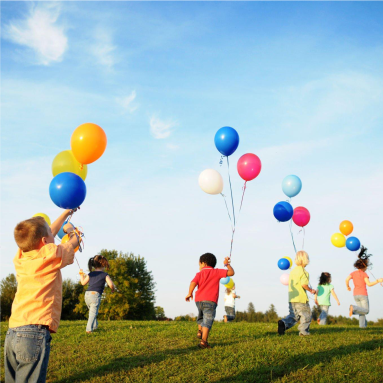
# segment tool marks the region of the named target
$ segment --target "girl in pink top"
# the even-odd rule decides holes
[[[367,327],[367,323],[366,316],[369,312],[369,304],[367,290],[367,286],[373,286],[379,283],[383,283],[383,278],[378,279],[374,282],[370,282],[369,277],[366,273],[367,268],[370,264],[369,258],[371,255],[367,253],[367,249],[363,245],[358,256],[358,260],[354,264],[354,266],[357,270],[353,272],[348,276],[346,280],[346,284],[348,291],[351,291],[349,284],[350,279],[353,279],[354,285],[354,291],[353,293],[355,301],[358,305],[350,305],[349,315],[359,315],[359,327],[363,328]]]

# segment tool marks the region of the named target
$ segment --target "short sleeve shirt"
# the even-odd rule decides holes
[[[364,279],[369,277],[368,276],[364,271],[360,270],[357,270],[353,272],[349,275],[352,277],[354,284],[354,288],[353,295],[361,295],[368,296],[366,284]]]
[[[231,293],[229,294],[228,295],[225,291],[224,298],[224,305],[228,307],[235,307],[235,300],[234,296],[236,292],[234,291],[236,290],[231,290]]]
[[[211,267],[205,267],[199,272],[198,272],[192,281],[196,283],[198,287],[198,289],[195,295],[195,302],[202,301],[210,301],[214,302],[218,305],[219,289],[220,283],[220,279],[227,277],[227,269],[215,269]]]
[[[62,304],[62,278],[60,269],[74,262],[74,250],[72,244],[68,242],[62,245],[48,244],[44,246],[39,250],[35,250],[28,252],[23,252],[19,249],[13,261],[16,269],[17,291],[12,306],[12,313],[9,322],[9,327],[12,328],[33,324],[48,325],[50,332],[56,332],[58,328],[61,314]]]
[[[319,305],[327,306],[331,306],[330,299],[331,292],[334,288],[333,285],[329,284],[324,284],[326,285],[318,285],[318,289],[317,287],[318,293],[317,298]]]
[[[309,273],[301,266],[297,266],[290,272],[289,281],[289,302],[302,303],[307,303],[308,299],[307,294],[305,289],[303,289],[302,285],[309,285]]]

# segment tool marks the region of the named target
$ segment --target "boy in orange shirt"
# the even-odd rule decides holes
[[[14,236],[19,249],[13,261],[15,266],[18,285],[16,294],[12,306],[12,312],[9,322],[9,329],[6,336],[4,347],[5,379],[6,383],[17,382],[45,382],[50,350],[51,333],[57,332],[61,315],[62,301],[62,278],[60,269],[74,262],[74,250],[78,245],[78,239],[73,232],[73,227],[65,227],[71,237],[67,243],[58,246],[54,244],[54,238],[69,215],[73,214],[73,210],[67,210],[49,227],[44,218],[38,216],[21,222],[15,227]]]

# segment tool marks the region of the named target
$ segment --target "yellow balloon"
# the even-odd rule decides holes
[[[288,260],[290,263],[290,267],[288,268],[291,268],[293,264],[292,259],[289,257],[283,257],[283,258]]]
[[[85,181],[87,174],[87,165],[81,165],[76,159],[73,154],[71,150],[65,150],[56,155],[52,163],[52,173],[54,177],[59,174],[65,172],[70,172],[75,174],[81,177]]]
[[[232,289],[234,285],[234,282],[232,278],[230,278],[229,282],[225,285],[224,286],[229,289]]]
[[[336,233],[331,236],[331,241],[333,245],[339,248],[344,247],[346,244],[346,239],[344,235],[340,233]]]
[[[48,224],[48,226],[51,226],[51,221],[50,219],[46,214],[42,213],[37,213],[32,216],[34,217],[39,216],[44,218],[45,220]]]
[[[63,244],[69,241],[70,239],[69,235],[67,234],[62,238],[61,243],[62,244]],[[77,252],[79,250],[79,246],[77,246],[74,251],[75,252]]]

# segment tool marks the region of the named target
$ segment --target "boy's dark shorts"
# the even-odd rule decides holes
[[[213,324],[216,313],[216,309],[217,305],[215,302],[209,301],[200,301],[195,303],[198,309],[197,321],[198,325],[200,325],[209,329],[210,330]]]

